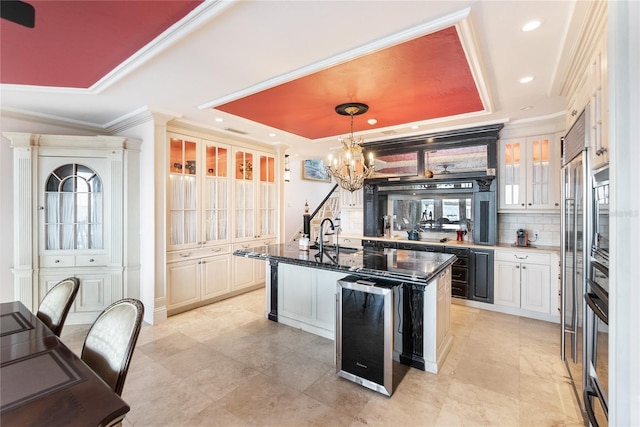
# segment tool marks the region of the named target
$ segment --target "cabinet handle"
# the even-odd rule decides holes
[[[249,248],[249,244],[245,244],[241,246],[244,248],[245,249]]]
[[[221,250],[221,248],[212,248],[212,252],[220,252]]]
[[[528,255],[526,255],[523,257],[519,257],[519,256],[514,254],[514,256],[517,260],[518,259],[524,260],[528,258]]]
[[[191,256],[191,253],[181,254],[183,253],[179,254],[181,256],[179,257],[187,258]]]
[[[573,111],[572,109],[571,116],[575,116],[577,114],[577,110],[574,109]]]

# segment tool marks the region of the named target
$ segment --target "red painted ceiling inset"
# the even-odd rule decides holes
[[[1,53],[0,72],[0,82],[4,84],[88,88],[199,5],[201,0],[132,1],[29,1],[35,8],[35,29],[27,28],[2,19],[0,26]]]
[[[347,102],[362,102],[369,105],[369,112],[354,118],[354,132],[373,129],[366,121],[370,118],[377,119],[376,128],[386,127],[480,111],[484,109],[455,27],[449,28],[385,49],[301,78],[216,107],[219,110],[301,136],[311,139],[348,134],[350,127],[350,118],[337,115],[334,109],[336,105]]]

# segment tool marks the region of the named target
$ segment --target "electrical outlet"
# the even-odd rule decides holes
[[[537,237],[538,237],[539,233],[539,230],[535,230],[534,232],[534,236]]]

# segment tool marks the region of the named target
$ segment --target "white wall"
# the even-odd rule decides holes
[[[291,181],[284,184],[284,192],[285,240],[289,242],[302,224],[305,201],[308,201],[309,207],[309,214],[313,212],[335,184],[332,179],[330,183],[319,181],[302,180],[302,170],[303,158],[298,158],[290,159]],[[295,238],[300,237],[295,234]]]
[[[118,133],[118,135],[142,140],[139,166],[140,174],[140,225],[137,236],[132,236],[139,239],[140,249],[140,293],[139,298],[145,306],[145,322],[155,324],[154,313],[157,309],[155,300],[156,294],[156,252],[164,253],[163,246],[156,251],[155,216],[156,194],[155,190],[156,186],[156,174],[154,162],[155,156],[155,148],[154,139],[155,135],[154,124],[150,115],[149,120]]]
[[[640,181],[640,169],[638,165],[640,154],[640,85],[638,77],[640,73],[640,1],[609,1],[609,73],[610,125],[609,129],[610,153],[610,237],[611,261],[610,266],[609,381],[609,426],[640,426],[640,340],[638,331],[640,324],[640,281],[638,270],[640,263],[640,252],[637,245],[640,240],[640,203],[638,185]]]

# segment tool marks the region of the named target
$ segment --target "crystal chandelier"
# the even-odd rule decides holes
[[[368,109],[367,104],[357,103],[345,103],[335,107],[335,111],[341,115],[347,115],[351,117],[351,131],[348,138],[341,138],[342,148],[341,152],[335,157],[329,153],[329,164],[327,168],[328,173],[333,176],[342,188],[351,192],[361,189],[364,184],[364,180],[372,176],[374,171],[374,159],[373,155],[370,151],[367,162],[362,150],[363,137],[359,137],[357,141],[353,134],[353,117],[365,113]]]

